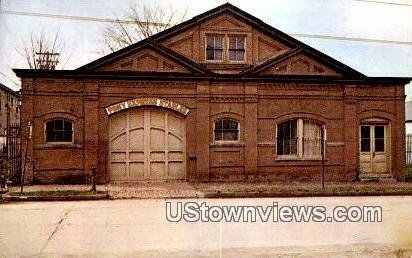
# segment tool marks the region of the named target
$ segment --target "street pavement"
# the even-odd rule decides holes
[[[204,202],[210,206],[236,205],[240,206],[253,205],[271,206],[276,201],[279,206],[288,205],[322,205],[331,210],[336,206],[347,206],[360,205],[383,206],[382,222],[260,222],[167,222],[166,217],[166,200],[118,200],[63,202],[33,202],[0,204],[0,257],[189,257],[352,257],[412,257],[412,196],[381,196],[376,197],[267,198],[229,199],[214,199],[170,200],[174,208],[177,202]]]

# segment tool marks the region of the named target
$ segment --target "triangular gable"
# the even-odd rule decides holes
[[[209,21],[219,16],[225,17],[227,15],[235,17],[240,22],[233,22],[233,20],[223,18],[218,25],[224,27],[238,27],[239,30],[242,30],[245,24],[262,33],[267,37],[278,42],[283,46],[287,47],[286,53],[298,48],[304,49],[310,57],[330,68],[340,74],[361,77],[365,76],[342,63],[320,52],[313,48],[290,36],[263,22],[259,19],[240,9],[228,3],[226,3],[199,15],[191,19],[151,36],[146,39],[108,55],[97,60],[91,63],[78,68],[77,70],[90,70],[116,58],[124,56],[133,52],[149,42],[152,42],[159,46],[164,42],[180,34],[185,34],[193,28],[200,25],[205,24]],[[175,52],[168,47],[162,46],[177,55],[180,55],[180,60],[184,60],[184,63],[190,64],[191,69],[201,73],[208,73],[201,65],[197,65],[189,59],[191,54],[186,55],[185,51],[187,51],[186,44],[192,44],[188,41],[181,45],[183,46],[176,47]],[[277,50],[276,46],[269,46],[277,51],[276,56],[271,59],[269,55],[262,55],[258,61],[263,61],[269,59],[267,62],[284,55],[285,49]],[[180,40],[188,40],[191,38],[190,33]],[[261,46],[267,47],[264,39]],[[267,51],[273,52],[271,49]],[[260,52],[265,54],[265,51]]]
[[[319,52],[315,52],[311,49],[308,49],[304,47],[300,47],[284,53],[258,65],[250,68],[242,72],[242,74],[257,75],[275,75],[279,74],[290,75],[315,75],[338,76],[365,76],[337,61]]]
[[[112,58],[106,58],[104,61],[98,60],[80,68],[77,70],[110,71],[130,71],[155,72],[191,73],[204,74],[208,72],[204,68],[181,55],[169,49],[157,45],[153,43],[146,43],[128,52],[118,55],[113,55]]]

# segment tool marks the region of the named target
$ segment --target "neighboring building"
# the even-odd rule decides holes
[[[412,134],[412,101],[407,101],[405,104],[405,124],[406,134]]]
[[[210,181],[223,180],[265,179],[281,181],[320,180],[322,168],[321,145],[321,131],[326,133],[325,160],[326,180],[351,181],[364,177],[393,177],[401,181],[405,170],[405,118],[404,87],[412,78],[368,77],[268,25],[247,13],[229,4],[224,4],[178,25],[74,70],[55,71],[15,69],[16,74],[22,79],[22,120],[23,140],[28,134],[28,122],[32,125],[33,136],[28,145],[27,182],[67,182],[74,178],[85,179],[96,167],[99,182],[120,181],[185,179]]]
[[[0,83],[0,147],[2,150],[6,143],[6,132],[9,125],[15,125],[20,123],[20,96],[19,92],[17,92]]]

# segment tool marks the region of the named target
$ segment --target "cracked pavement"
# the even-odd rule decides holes
[[[211,199],[179,200],[188,201],[205,202],[209,205],[270,205],[275,201],[282,205],[323,205],[329,208],[339,205],[381,205],[383,209],[383,223],[321,223],[311,222],[307,223],[243,222],[236,223],[188,222],[171,223],[165,219],[165,200],[117,200],[66,202],[33,202],[0,204],[0,257],[177,257],[279,257],[283,256],[296,257],[333,257],[337,255],[345,257],[354,255],[366,257],[412,257],[412,197],[402,196],[378,197],[331,197],[309,198]]]

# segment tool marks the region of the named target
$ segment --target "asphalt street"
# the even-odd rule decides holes
[[[382,222],[274,222],[270,220],[266,222],[259,221],[253,222],[169,222],[166,218],[166,200],[118,200],[67,202],[33,202],[0,204],[0,257],[60,257],[64,256],[87,257],[260,257],[287,256],[291,257],[348,256],[356,255],[375,257],[408,257],[412,256],[412,197],[389,196],[391,197],[338,197],[304,198],[199,199],[187,200],[171,200],[173,211],[177,211],[177,202],[193,202],[222,207],[226,205],[245,206],[273,206],[274,202],[281,206],[289,205],[324,206],[330,211],[336,206],[382,206]]]

